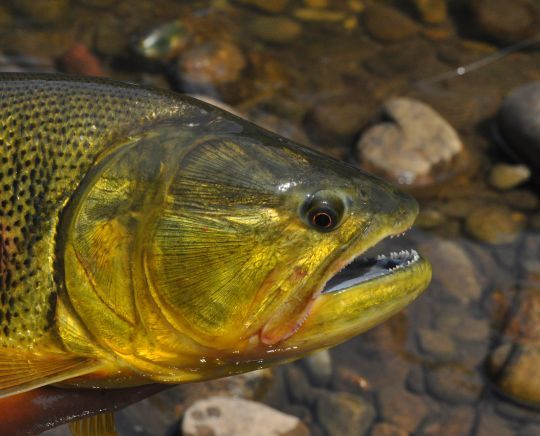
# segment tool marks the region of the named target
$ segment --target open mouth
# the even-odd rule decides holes
[[[393,251],[388,254],[371,254],[373,249],[380,251],[382,246],[390,239],[398,238],[407,232],[391,234],[390,238],[386,238],[375,246],[368,250],[368,254],[364,252],[355,257],[343,268],[329,279],[322,290],[322,294],[334,293],[347,290],[360,284],[394,274],[411,267],[419,261],[422,257],[413,249],[406,249],[398,251]]]
[[[397,252],[392,252],[387,255],[381,254],[373,258],[360,256],[356,258],[327,282],[322,292],[323,294],[341,291],[371,280],[394,273],[410,266],[417,262],[420,258],[419,254],[414,250],[404,250]]]

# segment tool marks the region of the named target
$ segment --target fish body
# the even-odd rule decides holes
[[[382,239],[403,232],[412,225],[418,209],[416,202],[390,185],[351,166],[309,150],[214,107],[188,97],[105,80],[70,78],[52,75],[16,75],[0,74],[0,396],[8,396],[51,384],[72,387],[115,388],[155,383],[178,383],[215,378],[292,360],[315,350],[335,345],[382,321],[409,303],[426,287],[432,274],[428,262],[412,250],[366,260],[359,255]]]

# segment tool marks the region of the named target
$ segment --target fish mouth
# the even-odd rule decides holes
[[[387,255],[381,253],[375,257],[365,257],[362,254],[354,258],[342,269],[328,280],[321,291],[321,295],[332,293],[342,292],[372,280],[376,280],[389,275],[394,274],[412,266],[421,259],[420,255],[413,249],[409,250],[402,250],[398,252],[392,252]]]
[[[301,349],[308,352],[333,346],[365,331],[384,321],[408,305],[426,289],[431,279],[432,272],[430,263],[414,249],[407,249],[384,254],[366,255],[378,249],[379,244],[390,238],[402,235],[405,231],[399,230],[394,233],[373,239],[373,243],[364,245],[364,250],[360,246],[360,241],[332,264],[325,274],[328,278],[315,294],[307,311],[302,315],[300,324],[293,334],[284,339],[280,344],[280,352],[286,354],[291,350]]]

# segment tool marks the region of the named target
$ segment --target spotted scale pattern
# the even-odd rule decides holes
[[[183,101],[173,95],[102,80],[68,79],[61,76],[0,74],[0,347],[29,347],[47,332],[52,323],[58,286],[54,271],[55,239],[61,211],[96,158],[104,149],[127,135],[161,119],[181,116],[186,109]]]

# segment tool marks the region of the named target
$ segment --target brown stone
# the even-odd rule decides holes
[[[410,38],[418,33],[418,27],[414,21],[394,8],[378,4],[372,4],[363,12],[363,21],[367,32],[375,39],[385,42],[395,42]]]

